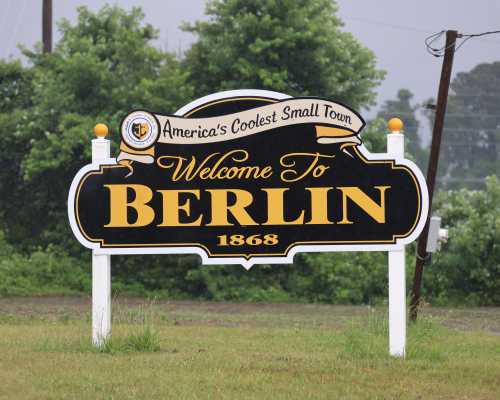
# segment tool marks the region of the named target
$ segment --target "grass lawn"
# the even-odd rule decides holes
[[[418,324],[409,327],[407,360],[391,359],[387,353],[387,325],[383,309],[319,305],[297,305],[241,304],[197,302],[161,302],[146,304],[142,300],[122,299],[114,302],[113,338],[102,353],[90,347],[89,299],[69,298],[0,298],[0,399],[350,399],[500,399],[500,309],[467,309],[461,310],[427,309]]]

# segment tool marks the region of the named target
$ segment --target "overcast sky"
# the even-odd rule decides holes
[[[409,88],[415,95],[415,100],[419,102],[436,95],[442,59],[433,57],[426,52],[424,42],[426,35],[445,29],[456,29],[462,33],[474,33],[500,29],[500,0],[487,0],[338,0],[339,14],[345,24],[344,29],[350,32],[376,54],[378,67],[387,71],[386,79],[378,89],[378,104],[387,99],[394,98],[399,88]],[[179,24],[183,21],[192,21],[203,18],[205,0],[121,0],[109,2],[128,9],[135,5],[141,6],[145,13],[147,22],[160,29],[160,39],[158,44],[171,50],[186,49],[193,40],[193,36],[179,30]],[[18,43],[31,47],[36,42],[41,40],[41,10],[42,0],[0,0],[0,57],[19,56],[19,51],[15,48]],[[467,71],[479,63],[500,60],[500,34],[484,38],[472,39],[457,52],[453,72]],[[85,5],[96,11],[106,2],[94,0],[54,0],[54,21],[64,18],[74,21],[76,17],[76,6]],[[363,114],[371,117],[376,108]]]

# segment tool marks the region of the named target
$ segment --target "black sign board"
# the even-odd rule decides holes
[[[239,263],[249,266],[256,263],[290,262],[297,251],[387,250],[414,240],[423,228],[427,211],[427,192],[422,174],[414,164],[402,158],[391,159],[387,154],[371,154],[364,148],[359,134],[365,124],[360,115],[343,104],[319,98],[293,98],[265,91],[237,91],[212,95],[194,102],[171,115],[142,110],[133,110],[122,121],[120,154],[108,164],[85,166],[76,176],[70,191],[68,207],[72,229],[81,243],[90,248],[108,254],[199,253],[206,263]]]

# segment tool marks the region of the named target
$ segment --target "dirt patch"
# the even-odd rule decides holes
[[[129,320],[133,320],[138,308],[150,312],[161,321],[175,325],[198,325],[231,327],[244,325],[277,327],[286,326],[329,328],[337,328],[353,317],[386,314],[387,310],[382,307],[311,304],[234,303],[230,302],[182,301],[157,300],[153,302],[140,298],[118,298],[113,300],[113,315],[123,321],[123,316],[129,316]],[[22,320],[32,319],[57,320],[84,318],[90,318],[91,298],[87,297],[46,296],[48,297],[18,297],[0,298],[0,317]],[[481,331],[500,335],[500,307],[455,309],[426,307],[421,314],[434,317],[445,326],[453,329],[465,331]]]
[[[429,308],[424,310],[423,313],[437,318],[445,326],[453,329],[465,331],[482,331],[498,335],[500,335],[500,307],[483,307],[481,308],[469,308],[459,309],[437,308]]]

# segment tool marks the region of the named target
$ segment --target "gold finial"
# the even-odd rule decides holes
[[[387,126],[391,133],[395,133],[396,132],[401,133],[402,128],[403,130],[404,125],[402,120],[398,118],[393,118],[389,120]]]
[[[93,130],[94,130],[94,134],[99,138],[105,138],[108,134],[108,128],[105,124],[99,123],[97,124],[96,124]]]

